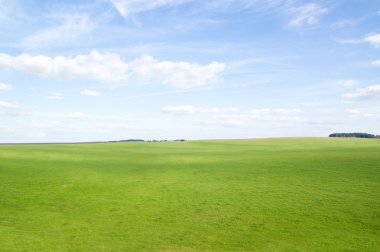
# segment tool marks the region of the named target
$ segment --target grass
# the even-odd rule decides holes
[[[5,251],[380,251],[380,140],[348,139],[289,138],[285,139],[235,140],[144,143],[118,143],[63,145],[0,145],[0,250]]]

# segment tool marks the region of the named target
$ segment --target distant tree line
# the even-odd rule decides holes
[[[332,133],[334,134],[330,134],[329,137],[346,137],[363,138],[380,138],[380,135],[376,135],[367,133]]]
[[[108,141],[111,142],[144,142],[144,140],[142,139],[129,139],[125,140],[121,140],[113,141]]]
[[[155,139],[151,140],[135,139],[126,139],[128,140],[124,140],[108,141],[109,142],[159,142],[176,141],[187,141],[184,139],[168,140],[165,139],[161,140],[157,140]]]

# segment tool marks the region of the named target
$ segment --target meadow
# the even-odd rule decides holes
[[[0,145],[0,251],[380,251],[380,140],[369,139],[289,138],[277,139],[191,141],[183,142],[99,143],[93,144]]]

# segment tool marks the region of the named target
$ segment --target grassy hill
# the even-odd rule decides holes
[[[9,251],[222,251],[380,251],[380,141],[371,139],[351,139],[286,138],[280,139],[198,141],[182,142],[81,144],[57,145],[5,145],[0,147],[0,250]]]

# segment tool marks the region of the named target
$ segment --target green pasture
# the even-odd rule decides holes
[[[0,251],[380,251],[380,139],[283,138],[279,139],[195,141],[181,142],[164,142],[28,145],[0,145]]]

